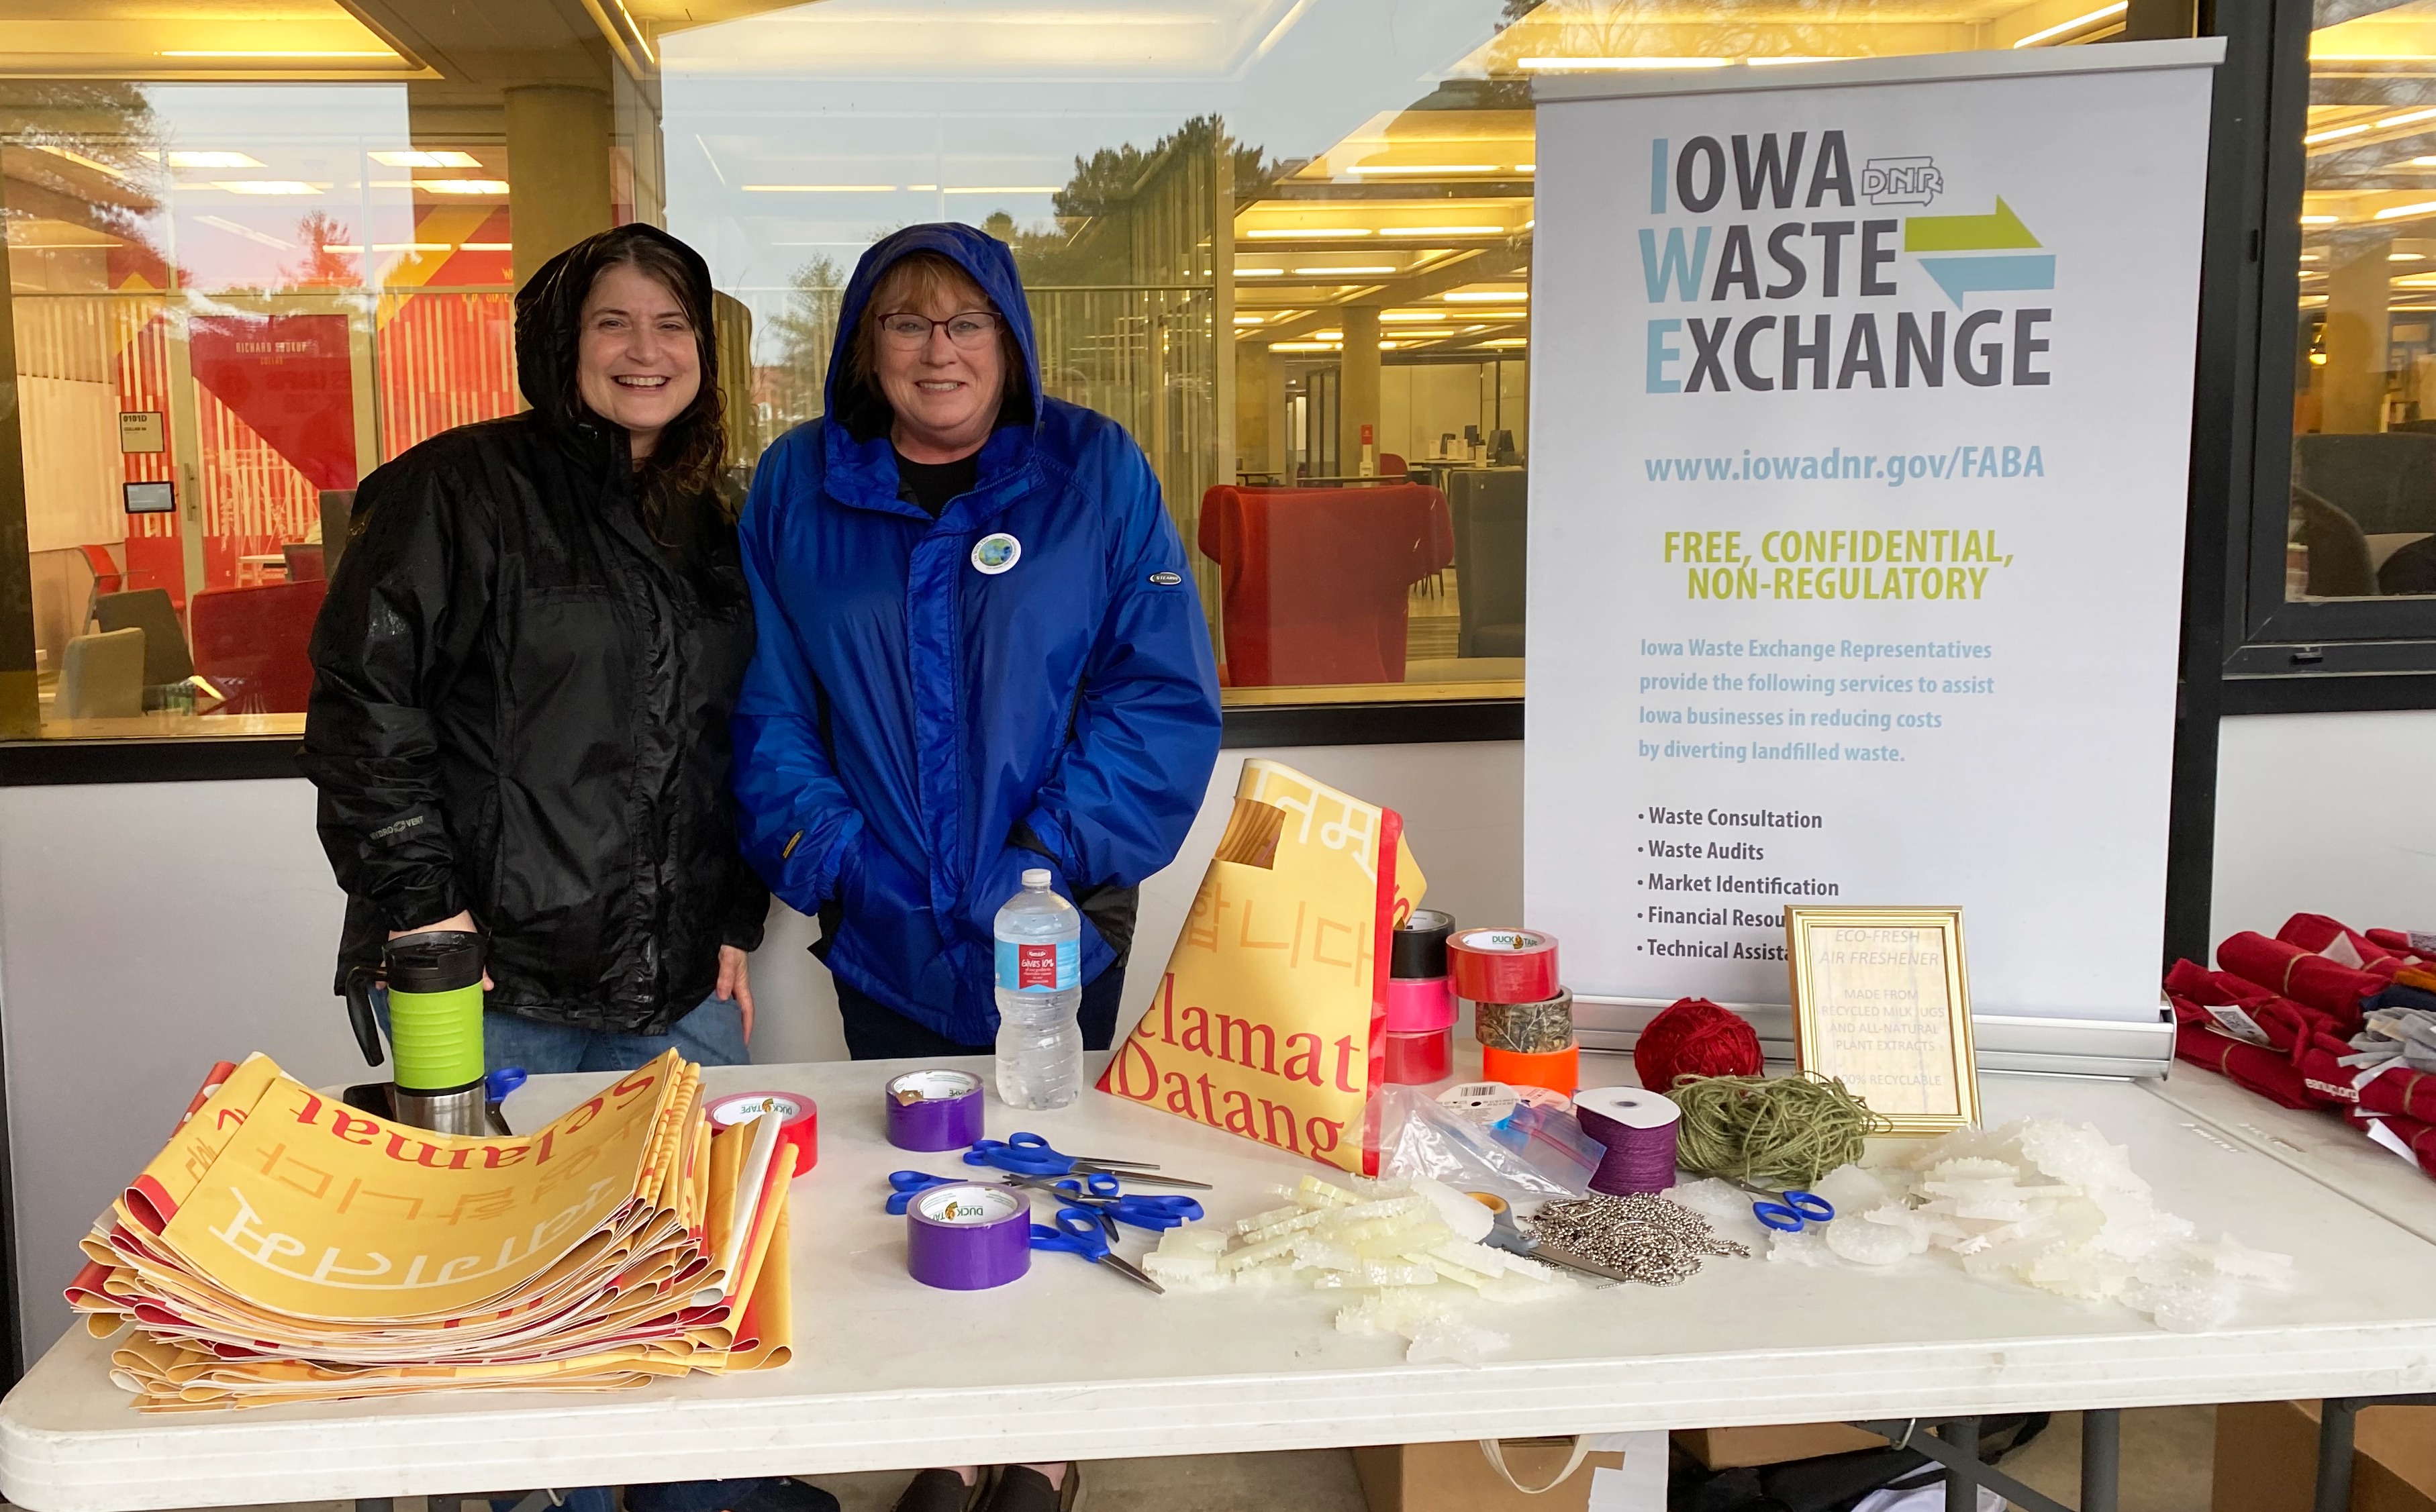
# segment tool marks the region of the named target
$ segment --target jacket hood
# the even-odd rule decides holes
[[[576,380],[579,330],[582,306],[601,269],[624,260],[637,243],[650,243],[674,253],[689,287],[682,292],[703,317],[695,322],[703,383],[716,383],[718,371],[711,276],[705,261],[683,241],[648,224],[631,223],[588,237],[546,262],[516,292],[514,340],[519,387],[529,405],[557,425],[575,428],[600,420],[578,397]]]
[[[1034,426],[1038,424],[1040,375],[1034,326],[1011,247],[975,228],[958,223],[930,223],[904,228],[870,247],[861,259],[843,297],[825,389],[826,412],[858,437],[886,434],[892,410],[874,384],[856,382],[850,370],[854,339],[870,299],[889,267],[909,254],[927,252],[944,255],[964,270],[986,294],[1014,333],[1023,356],[1023,397],[1029,401]],[[1010,385],[1008,399],[1018,397]]]

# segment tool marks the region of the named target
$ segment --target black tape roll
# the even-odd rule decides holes
[[[1452,915],[1441,911],[1417,910],[1404,924],[1392,931],[1390,978],[1401,980],[1429,980],[1448,975],[1446,942],[1455,924]]]

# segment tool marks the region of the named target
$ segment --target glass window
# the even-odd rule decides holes
[[[1524,686],[1535,78],[1542,71],[1731,67],[1880,54],[2081,43],[2119,33],[2126,9],[2080,4],[1718,7],[1601,0],[1103,0],[1035,9],[986,0],[913,8],[888,0],[823,0],[662,37],[670,228],[696,242],[752,317],[759,441],[816,414],[839,290],[862,250],[896,226],[941,217],[983,225],[1014,244],[1040,329],[1047,388],[1123,421],[1150,457],[1197,568],[1230,704],[1517,697]]]
[[[2294,373],[2293,445],[2283,594],[2288,602],[2436,595],[2436,3],[2411,0],[2404,5],[2318,7],[2321,25],[2311,36],[2299,280],[2300,330]]]
[[[2120,33],[2127,9],[2075,0],[1801,0],[1772,6],[1618,0],[962,0],[582,7],[506,0],[477,8],[399,0],[377,33],[327,0],[273,0],[196,31],[116,20],[52,29],[51,78],[0,84],[0,133],[44,735],[294,733],[310,679],[303,649],[357,482],[372,467],[443,428],[513,410],[512,289],[553,251],[623,218],[657,220],[705,252],[715,269],[738,461],[818,412],[842,287],[862,250],[896,227],[945,217],[983,226],[1013,244],[1033,304],[1049,391],[1115,416],[1149,456],[1195,566],[1232,705],[1516,697],[1524,686],[1535,78],[1547,71],[1727,68],[1870,55],[2089,43]],[[2403,320],[2408,270],[2395,277],[2392,332],[2328,338],[2376,391],[2308,428],[2375,433],[2416,418],[2417,363],[2436,362],[2427,329]]]

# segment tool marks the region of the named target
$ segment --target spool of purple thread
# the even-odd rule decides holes
[[[897,1148],[922,1153],[966,1149],[983,1135],[983,1086],[979,1076],[954,1069],[925,1069],[902,1074],[889,1080],[884,1087],[886,1138]]]
[[[1593,1191],[1609,1196],[1664,1191],[1675,1184],[1679,1109],[1669,1098],[1639,1087],[1611,1086],[1581,1090],[1575,1097],[1575,1119],[1584,1134],[1607,1152],[1588,1182]]]
[[[908,1271],[917,1282],[935,1288],[956,1290],[990,1289],[1012,1281],[1027,1272],[1031,1244],[1031,1210],[1029,1198],[1001,1187],[963,1184],[934,1188],[922,1192],[908,1207]]]

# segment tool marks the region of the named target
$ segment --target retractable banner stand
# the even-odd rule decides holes
[[[1564,940],[1568,983],[1584,996],[1662,1002],[1688,994],[1743,1005],[1788,1000],[1783,911],[1788,904],[1962,906],[1975,1009],[1982,1014],[2153,1020],[2157,1007],[2210,76],[2222,44],[2205,40],[1542,80],[1539,96],[1530,478],[1525,919]]]

